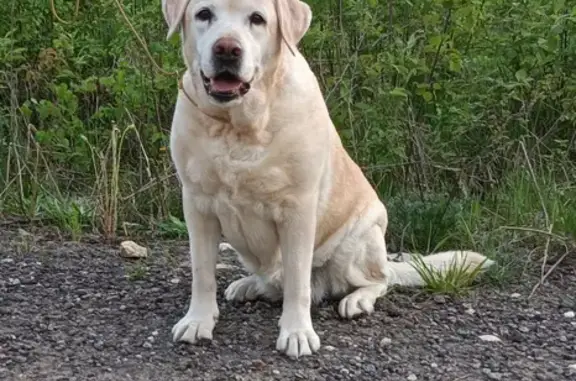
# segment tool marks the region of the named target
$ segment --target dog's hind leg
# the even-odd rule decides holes
[[[281,300],[282,296],[282,293],[280,289],[264,282],[258,275],[250,275],[233,282],[228,286],[225,292],[225,298],[229,301],[234,301],[241,302],[253,300],[261,298],[273,301]]]
[[[373,312],[375,303],[378,298],[386,294],[388,287],[388,280],[385,272],[385,268],[387,264],[387,256],[383,230],[379,225],[375,225],[365,234],[362,240],[361,247],[356,247],[355,255],[351,256],[352,259],[346,272],[346,279],[354,290],[340,301],[338,311],[341,317],[349,319],[361,314],[370,314]]]

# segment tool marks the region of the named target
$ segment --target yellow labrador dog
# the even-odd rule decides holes
[[[219,314],[215,271],[221,234],[231,243],[251,275],[230,284],[225,292],[226,300],[242,301],[258,298],[284,300],[276,349],[292,357],[308,355],[320,348],[320,340],[313,328],[310,305],[324,298],[340,297],[339,314],[346,318],[373,311],[375,302],[392,284],[421,285],[423,280],[409,263],[388,263],[385,241],[387,214],[385,207],[359,168],[346,152],[332,122],[316,78],[296,46],[310,26],[312,14],[308,5],[298,0],[163,0],[162,9],[169,28],[168,38],[180,30],[184,60],[187,67],[176,104],[171,133],[171,152],[182,186],[183,209],[189,234],[193,281],[189,311],[173,328],[174,340],[194,343],[201,339],[210,339]],[[428,265],[441,268],[455,261],[488,267],[492,262],[478,253],[453,251],[427,256]]]

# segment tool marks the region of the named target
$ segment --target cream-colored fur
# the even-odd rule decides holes
[[[175,108],[171,137],[171,154],[181,181],[184,213],[189,233],[193,280],[189,311],[173,328],[174,339],[194,343],[200,339],[210,339],[219,313],[216,298],[215,270],[221,233],[226,237],[252,275],[231,283],[225,292],[226,299],[241,301],[257,298],[284,299],[277,348],[292,357],[310,354],[320,348],[320,340],[313,328],[310,312],[311,303],[327,298],[340,297],[339,314],[348,318],[373,311],[375,301],[393,284],[416,285],[423,284],[417,272],[408,264],[387,262],[385,235],[388,220],[386,210],[360,169],[347,154],[331,120],[316,78],[296,46],[310,25],[311,10],[300,0],[163,0],[163,11],[170,29],[169,36],[180,28],[185,62],[188,68]],[[211,98],[202,86],[200,71],[211,73],[211,45],[221,37],[231,37],[239,41],[245,53],[239,73],[244,81],[252,80],[250,92],[224,105]],[[486,259],[481,254],[470,252],[447,252],[426,257],[427,262],[439,269],[454,260],[478,264]],[[215,18],[209,23],[197,21],[197,13],[206,7],[213,11]],[[266,25],[255,26],[246,21],[255,10],[265,17]]]

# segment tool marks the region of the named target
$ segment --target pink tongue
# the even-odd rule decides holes
[[[241,87],[242,83],[241,81],[237,80],[224,80],[212,79],[211,82],[211,87],[213,91],[218,92],[233,92],[237,90]]]

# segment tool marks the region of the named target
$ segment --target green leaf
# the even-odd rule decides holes
[[[408,98],[408,94],[407,92],[404,88],[397,87],[390,91],[390,95],[398,97]]]
[[[527,73],[526,70],[522,69],[519,69],[515,74],[516,79],[520,82],[522,82],[526,81],[527,77]]]

